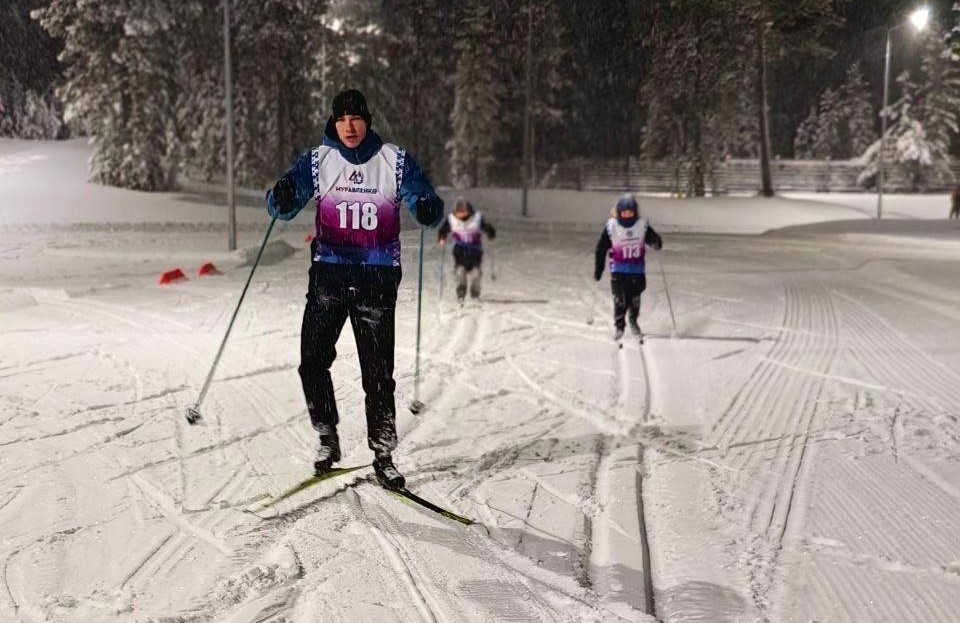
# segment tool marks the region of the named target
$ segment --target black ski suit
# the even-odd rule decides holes
[[[350,319],[356,343],[364,393],[369,447],[378,455],[388,455],[397,446],[394,368],[395,310],[401,274],[398,215],[392,214],[392,205],[365,204],[362,219],[359,204],[344,202],[337,207],[327,206],[327,231],[320,227],[312,246],[312,262],[302,324],[300,375],[310,420],[324,445],[337,439],[338,412],[330,368],[336,357],[336,344],[346,320]],[[403,168],[399,189],[389,189],[389,197],[400,196],[419,223],[435,227],[443,215],[443,204],[413,158],[395,146],[384,143],[371,129],[357,149],[347,149],[339,140],[331,118],[326,126],[324,146],[305,153],[267,195],[268,211],[282,220],[291,220],[310,199],[318,204],[339,192],[377,192],[375,177],[364,182],[362,165],[377,166],[386,161],[385,151],[395,155],[397,169]],[[378,210],[381,217],[396,226],[396,237],[361,246],[352,243],[362,230],[376,230]],[[339,179],[338,185],[325,190],[315,185],[322,173],[320,161],[333,163],[326,169],[336,176],[354,171],[352,179]]]
[[[611,288],[614,300],[614,319],[615,327],[619,330],[623,330],[626,325],[626,318],[628,311],[631,326],[637,326],[642,294],[646,287],[645,274],[611,272]],[[594,279],[599,282],[612,245],[608,231],[605,227],[596,246]],[[646,230],[644,243],[655,249],[662,249],[662,238],[648,225]]]
[[[454,260],[454,270],[457,278],[456,293],[458,299],[462,301],[466,295],[468,277],[471,277],[470,288],[471,296],[476,299],[480,296],[482,273],[483,248],[481,244],[463,244],[455,242],[452,252]],[[480,214],[478,227],[491,240],[496,239],[496,229]],[[452,228],[448,217],[443,222],[438,232],[438,241],[445,241],[452,232]],[[468,203],[468,220],[476,213],[472,205]]]

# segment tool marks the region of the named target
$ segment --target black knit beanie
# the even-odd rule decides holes
[[[365,98],[362,93],[354,89],[349,89],[341,92],[334,98],[332,108],[332,114],[334,121],[346,115],[354,115],[363,118],[368,127],[372,124],[372,116],[369,112]]]

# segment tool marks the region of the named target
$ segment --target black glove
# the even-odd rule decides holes
[[[273,189],[273,196],[277,207],[278,213],[283,214],[291,212],[297,208],[296,203],[296,191],[295,186],[291,179],[285,176],[277,181]]]
[[[602,276],[602,272],[595,271],[594,276],[595,281],[599,282],[600,281]]]
[[[416,206],[416,219],[420,224],[427,225],[433,225],[438,219],[440,215],[438,208],[439,201],[435,197],[422,196],[417,199]],[[442,210],[442,204],[440,206]]]

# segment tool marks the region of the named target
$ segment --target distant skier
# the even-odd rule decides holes
[[[438,234],[438,244],[443,248],[446,242],[447,236],[452,234],[454,244],[452,252],[457,280],[456,294],[459,302],[462,304],[466,295],[469,277],[470,281],[469,288],[472,299],[479,298],[481,291],[481,267],[483,255],[482,232],[491,240],[496,239],[496,229],[463,197],[457,200],[453,211],[440,227]]]
[[[657,250],[662,249],[662,240],[645,219],[640,218],[637,201],[632,195],[626,194],[619,199],[615,207],[614,216],[607,221],[596,247],[594,278],[597,282],[601,279],[605,261],[609,257],[614,308],[615,340],[621,340],[626,326],[625,319],[629,311],[630,330],[638,337],[642,336],[638,321],[642,293],[646,288],[645,269],[645,256],[646,244]]]
[[[951,193],[951,209],[949,215],[949,219],[956,219],[960,218],[960,186],[955,186]]]
[[[320,437],[314,468],[318,475],[330,470],[341,458],[337,427],[339,419],[330,369],[336,355],[335,345],[349,316],[356,341],[364,391],[369,446],[376,456],[373,465],[378,481],[387,488],[403,488],[406,482],[391,459],[397,444],[394,369],[395,312],[398,288],[401,278],[400,205],[403,201],[419,223],[436,228],[443,216],[443,203],[413,158],[398,146],[385,142],[370,129],[372,118],[362,93],[347,89],[334,98],[322,145],[305,152],[265,197],[270,215],[289,221],[312,199],[316,204],[316,236],[311,244],[312,258],[301,335],[301,362],[299,370],[311,423]]]

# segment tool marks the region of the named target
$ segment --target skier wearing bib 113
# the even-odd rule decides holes
[[[640,217],[637,200],[630,194],[621,197],[616,204],[614,216],[607,221],[596,247],[594,279],[600,281],[605,261],[609,258],[614,308],[615,339],[620,341],[624,332],[628,311],[631,331],[638,337],[642,335],[637,321],[640,309],[641,295],[646,286],[645,271],[645,258],[646,244],[657,250],[662,249],[662,240],[645,219]]]
[[[402,201],[421,225],[437,226],[443,215],[443,204],[413,158],[398,146],[385,142],[370,129],[372,118],[362,93],[350,89],[335,96],[322,145],[305,152],[265,197],[270,215],[289,221],[312,199],[316,204],[316,236],[311,246],[312,256],[301,335],[301,360],[299,371],[312,426],[320,437],[314,468],[318,475],[330,470],[341,458],[337,429],[338,415],[330,369],[336,355],[335,345],[348,316],[355,336],[365,398],[368,444],[375,456],[373,465],[378,481],[387,488],[402,489],[406,482],[391,458],[397,444],[394,369],[395,312],[398,287],[401,279],[400,214]]]
[[[479,298],[481,289],[481,267],[483,256],[482,234],[485,233],[491,241],[496,238],[496,229],[463,197],[457,200],[453,211],[440,227],[438,234],[438,243],[442,249],[445,245],[447,236],[452,235],[454,244],[452,252],[457,280],[456,294],[459,302],[462,304],[467,292],[468,276],[470,280],[470,294],[473,299]]]

